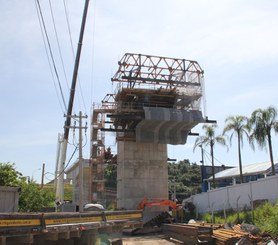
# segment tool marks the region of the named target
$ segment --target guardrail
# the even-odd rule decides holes
[[[56,241],[59,243],[60,239],[66,239],[70,242],[71,239],[84,239],[84,235],[89,233],[91,238],[96,234],[101,233],[108,234],[121,231],[125,228],[139,228],[143,227],[142,217],[143,217],[142,211],[133,210],[129,211],[107,211],[101,212],[97,211],[80,213],[6,213],[0,213],[0,245],[21,244],[25,243],[32,244],[48,244],[47,241]]]

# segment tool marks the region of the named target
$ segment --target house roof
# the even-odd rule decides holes
[[[268,162],[264,162],[258,163],[242,166],[242,169],[243,175],[247,176],[261,174],[267,174],[271,173],[271,164],[268,160]],[[215,179],[225,179],[240,176],[240,172],[239,167],[234,167],[236,168],[232,168],[221,171],[215,174]],[[275,161],[275,169],[277,173],[278,171],[278,161]],[[212,175],[211,177],[206,180],[208,181],[212,181]]]

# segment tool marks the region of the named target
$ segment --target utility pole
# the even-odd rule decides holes
[[[43,189],[44,183],[45,167],[45,163],[43,163],[42,170],[41,184],[41,189]]]
[[[80,110],[79,115],[80,116],[75,115],[71,116],[72,118],[77,119],[78,119],[79,123],[79,126],[74,126],[76,125],[69,127],[73,129],[73,130],[78,129],[79,131],[79,171],[79,208],[79,212],[83,212],[83,201],[84,191],[83,184],[84,186],[83,169],[83,165],[82,144],[82,131],[84,128],[86,132],[87,128],[87,122],[85,126],[82,125],[82,120],[83,118],[87,118],[87,115],[82,115],[82,113]]]
[[[203,145],[199,145],[199,146],[201,150],[201,156],[202,160],[201,161],[202,165],[200,166],[201,170],[201,191],[204,192],[206,191],[206,185],[204,181],[205,177],[206,177],[205,174],[204,158],[204,152]]]

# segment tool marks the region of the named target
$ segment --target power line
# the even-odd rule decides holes
[[[76,146],[75,149],[72,154],[70,158],[67,163],[63,169],[59,174],[59,175],[55,177],[57,179],[63,174],[68,166],[69,166],[70,162],[72,159],[78,148],[78,146]]]
[[[65,0],[63,0],[65,12],[67,24],[67,27],[70,39],[71,47],[72,51],[73,59],[75,58],[75,54],[73,45],[71,31],[69,21],[68,8],[66,4]]]
[[[48,54],[46,42],[45,37],[43,33],[43,30],[41,21],[39,13],[37,4],[36,0],[34,0],[36,7],[37,14],[38,18],[41,31],[44,45],[45,50],[47,57],[48,62],[50,69],[51,75],[55,90],[57,98],[58,98],[58,101],[62,112],[64,113],[64,110],[59,96],[57,87],[55,81],[53,72],[50,60],[49,54]]]
[[[62,65],[63,71],[65,78],[67,86],[68,90],[69,88],[68,81],[65,69],[63,58],[62,56],[60,44],[57,31],[54,17],[53,10],[51,2],[51,0],[49,0],[49,4],[52,18],[52,20],[54,28],[56,40],[58,47],[59,54]]]
[[[66,105],[65,100],[62,89],[58,73],[54,59],[50,43],[46,28],[42,12],[41,7],[39,1],[40,0],[36,0],[37,2],[37,6],[39,11],[39,15],[40,15],[43,27],[44,32],[46,37],[47,43],[49,50],[53,66],[58,83],[62,99],[65,109],[66,110],[67,110],[67,106]]]
[[[75,58],[75,54],[73,45],[72,36],[70,25],[70,20],[68,12],[68,7],[65,0],[63,0],[64,7],[66,19],[68,32],[70,40],[72,53],[73,57],[73,61]],[[80,80],[79,75],[77,75],[77,78],[79,90],[76,92],[80,93],[85,113],[87,114],[87,110],[86,108],[83,94]],[[80,92],[79,91],[80,89]]]
[[[211,158],[207,156],[211,156],[210,152],[209,154],[204,148],[204,153],[205,151],[206,156],[209,160],[209,162],[211,162]],[[222,165],[223,165],[223,163],[219,161],[216,157],[213,157],[214,159],[215,160]]]

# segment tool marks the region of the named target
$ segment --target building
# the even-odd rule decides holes
[[[269,162],[260,162],[262,163],[257,163],[244,166],[243,164],[242,168],[244,183],[247,183],[251,181],[255,181],[261,178],[265,178],[270,175],[272,174],[271,171],[271,163]],[[235,185],[240,183],[240,172],[239,167],[235,167],[233,168],[229,168],[219,172],[216,172],[215,176],[216,186],[219,187],[223,187],[228,186]],[[210,188],[212,180],[212,175],[210,178],[204,179],[208,186],[209,191],[211,189]],[[275,161],[275,168],[277,174],[278,172],[278,161]]]

